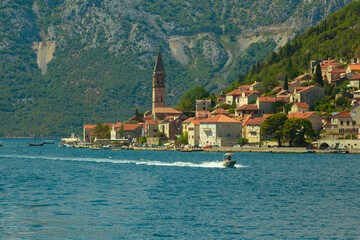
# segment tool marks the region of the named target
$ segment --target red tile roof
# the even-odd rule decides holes
[[[147,125],[156,125],[161,121],[155,120],[148,120],[144,123]]]
[[[168,113],[173,114],[179,114],[183,113],[173,108],[169,107],[157,107],[155,108],[154,109],[155,113],[161,113],[170,114]]]
[[[84,129],[92,129],[96,127],[98,125],[84,125]]]
[[[247,104],[245,105],[244,105],[240,107],[237,108],[236,111],[248,110],[249,111],[257,111],[259,110],[257,106],[253,104]]]
[[[238,88],[239,89],[244,91],[249,90],[251,85],[243,85]]]
[[[132,131],[138,128],[138,127],[142,127],[142,124],[124,124],[124,131]]]
[[[258,125],[256,126],[262,125],[266,118],[262,117],[254,117],[256,118],[251,118],[247,121],[246,125],[248,126],[249,125]]]
[[[226,110],[222,108],[219,108],[210,113],[213,115],[220,114],[229,114],[227,110],[226,112]]]
[[[259,102],[275,102],[275,97],[258,97]]]
[[[294,85],[292,84],[298,83],[298,80],[296,80],[294,81],[290,82],[289,81],[288,86]]]
[[[283,87],[279,86],[278,86],[274,88],[273,87],[272,91],[281,91]]]
[[[144,119],[145,121],[151,119],[152,119],[152,114],[145,116]]]
[[[293,112],[295,113],[291,113],[287,115],[288,118],[292,118],[293,117],[302,119],[303,118],[308,118],[314,114],[317,114],[314,112],[303,112],[305,113],[297,112]]]
[[[320,87],[321,86],[317,83],[314,85],[310,85],[312,86],[304,87],[306,88],[299,91],[296,92],[301,92],[306,91],[312,88],[316,87]]]
[[[226,94],[228,96],[232,96],[230,95],[234,96],[238,96],[242,95],[242,92],[244,91],[237,89],[235,90],[234,90]]]
[[[346,71],[346,69],[340,68],[336,69],[334,69],[334,70],[330,72],[332,73],[338,73],[336,72],[341,73],[345,73]]]
[[[275,114],[263,114],[262,116],[265,118],[267,118]]]
[[[183,121],[181,122],[183,123],[191,123],[189,122],[195,119],[195,117],[191,117]]]
[[[351,70],[355,70],[356,71],[360,70],[360,63],[356,63],[358,64],[350,64],[349,66]]]
[[[210,111],[197,111],[196,114],[196,116],[201,117],[205,117],[210,116]]]
[[[221,114],[214,116],[209,118],[202,121],[200,122],[203,123],[239,123],[241,122],[237,120]]]
[[[350,78],[350,80],[359,80],[360,78],[360,73],[359,73],[354,76],[355,77]]]
[[[331,117],[332,118],[351,118],[351,114],[350,113],[346,111],[342,111],[342,112],[336,114]]]
[[[299,108],[309,108],[309,105],[307,103],[303,102],[296,102],[295,105]]]

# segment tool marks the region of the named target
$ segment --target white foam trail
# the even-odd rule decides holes
[[[187,162],[169,162],[153,161],[142,159],[140,161],[132,160],[117,160],[110,158],[112,157],[106,158],[71,158],[57,157],[35,156],[10,155],[0,155],[0,157],[7,158],[14,158],[37,159],[55,160],[70,161],[74,161],[97,162],[102,163],[127,164],[145,165],[152,166],[163,166],[182,167],[186,167],[209,168],[224,168],[219,161],[208,162],[197,163]],[[242,168],[247,166],[239,165],[241,164],[237,164],[233,167]]]

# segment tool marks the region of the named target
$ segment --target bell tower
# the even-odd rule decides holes
[[[152,105],[152,109],[153,119],[155,116],[155,108],[160,107],[165,107],[165,73],[162,58],[160,49],[159,49],[154,69],[153,76],[153,88]]]

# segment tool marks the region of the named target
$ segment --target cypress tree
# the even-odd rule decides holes
[[[288,90],[288,78],[286,74],[285,77],[283,88],[284,90]]]
[[[314,84],[318,83],[322,86],[324,86],[324,84],[323,77],[322,77],[320,64],[319,63],[316,65],[316,69],[313,77],[313,82]]]

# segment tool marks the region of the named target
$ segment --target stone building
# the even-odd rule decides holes
[[[242,123],[239,121],[224,115],[220,114],[209,118],[204,120],[200,122],[200,145],[206,146],[207,145],[217,145],[221,147],[226,146],[232,146],[237,143],[237,138],[242,137]]]

